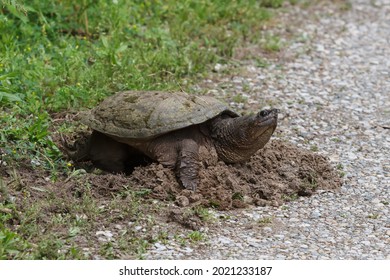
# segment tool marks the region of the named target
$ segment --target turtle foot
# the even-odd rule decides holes
[[[78,139],[72,143],[70,143],[68,139],[62,134],[60,134],[61,149],[71,160],[78,161],[82,161],[88,159],[89,143],[90,142],[89,138],[81,137],[83,138]]]
[[[189,190],[195,191],[198,185],[199,181],[199,170],[200,166],[199,161],[198,144],[194,140],[190,139],[185,139],[181,141],[181,148],[179,153],[178,160],[176,168],[176,173],[179,181],[183,187]]]
[[[199,183],[197,179],[183,178],[179,178],[179,181],[180,183],[184,188],[192,191],[195,192]]]

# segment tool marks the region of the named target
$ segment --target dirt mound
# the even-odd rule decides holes
[[[336,170],[331,166],[326,158],[307,150],[301,149],[291,144],[277,140],[270,142],[247,162],[239,164],[228,165],[220,161],[217,165],[201,169],[200,175],[201,179],[199,187],[195,193],[183,189],[177,182],[173,171],[158,164],[152,164],[145,167],[137,167],[127,180],[130,186],[136,188],[145,188],[153,191],[148,196],[164,200],[174,200],[179,206],[198,205],[217,208],[221,210],[245,207],[249,205],[279,205],[284,201],[292,200],[300,196],[308,196],[318,189],[335,189],[341,186],[341,180]]]
[[[200,169],[200,184],[196,192],[185,190],[178,184],[173,171],[155,163],[145,166],[136,167],[132,174],[111,174],[95,168],[91,162],[82,162],[70,173],[56,173],[57,179],[54,183],[50,178],[53,174],[46,170],[34,168],[29,161],[20,161],[17,168],[0,168],[0,202],[5,199],[15,200],[22,214],[33,205],[37,205],[42,213],[39,223],[46,229],[53,214],[80,215],[80,208],[74,205],[93,202],[95,206],[113,207],[103,219],[108,223],[123,219],[123,211],[128,211],[127,217],[134,217],[133,202],[142,200],[145,204],[136,211],[148,213],[150,198],[174,202],[176,206],[170,204],[153,213],[161,219],[172,221],[192,230],[198,230],[204,223],[201,206],[212,207],[223,210],[246,207],[250,205],[281,205],[284,201],[293,200],[300,196],[308,196],[319,189],[336,189],[342,184],[338,173],[324,157],[279,140],[275,140],[270,142],[246,163],[229,165],[219,161],[217,165]],[[67,234],[67,229],[63,227],[55,230]],[[95,223],[96,228],[101,227],[100,221]],[[11,223],[17,224],[21,222],[16,220]],[[111,202],[116,200],[114,207]]]

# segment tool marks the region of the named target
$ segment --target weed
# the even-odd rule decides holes
[[[272,52],[278,52],[280,51],[282,47],[282,43],[280,38],[277,36],[273,35],[270,35],[266,36],[262,46],[265,51]]]
[[[0,228],[0,260],[11,259],[16,259],[25,257],[26,253],[26,250],[31,246],[19,236],[15,233],[5,228]]]
[[[143,254],[145,254],[146,250],[149,246],[149,244],[146,240],[140,239],[139,239],[137,243],[137,245],[138,245],[136,250],[138,258],[141,259],[143,259]]]
[[[272,223],[272,217],[265,217],[260,219],[256,222],[261,226],[265,226],[268,225]]]
[[[79,227],[75,226],[70,228],[69,227],[68,235],[69,237],[73,237],[77,236],[80,232],[81,231]]]
[[[5,104],[15,102],[21,102],[23,98],[23,94],[15,92],[15,90],[12,85],[12,79],[16,78],[16,74],[14,73],[6,73],[8,74],[4,74],[0,75],[0,106],[2,103]]]
[[[180,246],[184,247],[187,246],[187,238],[186,240],[185,236],[181,235],[175,235],[174,238],[180,245]]]
[[[243,83],[242,90],[245,92],[249,92],[251,91],[251,87],[249,83]],[[247,98],[245,97],[243,98],[245,98],[244,102],[241,103],[243,103],[246,102]]]
[[[350,1],[344,0],[345,1],[341,1],[339,8],[342,11],[350,11],[352,8],[352,3]]]
[[[269,63],[265,60],[261,58],[257,57],[255,59],[256,65],[255,63],[256,67],[262,68],[265,68],[269,66]]]
[[[317,177],[315,173],[314,172],[310,172],[307,174],[302,174],[303,178],[303,183],[302,185],[303,189],[314,190],[318,187]]]
[[[247,97],[245,97],[241,94],[236,94],[238,95],[233,96],[233,102],[238,103],[246,103],[247,101]]]
[[[348,214],[346,213],[340,213],[340,217],[344,218],[348,218]]]
[[[299,198],[298,194],[294,193],[295,194],[287,195],[283,195],[282,198],[283,200],[288,201],[294,201],[298,199]]]
[[[144,197],[150,194],[152,191],[153,190],[149,189],[144,188],[144,189],[135,190],[134,192],[136,197]]]
[[[372,219],[378,219],[379,215],[380,214],[374,213],[376,214],[369,214],[367,217],[367,218]]]
[[[314,152],[318,152],[319,149],[317,145],[313,144],[315,145],[311,145],[310,148],[310,150]]]
[[[214,217],[207,208],[201,206],[197,206],[193,208],[194,215],[195,213],[202,221],[209,222],[214,220]]]
[[[227,220],[231,219],[231,216],[229,215],[220,215],[219,214],[218,219],[223,220]]]
[[[169,237],[168,232],[164,231],[159,231],[158,233],[157,240],[161,241],[163,244],[167,244],[168,243],[168,239]]]
[[[61,249],[63,245],[64,244],[62,240],[55,235],[54,234],[52,235],[48,235],[46,238],[39,242],[36,250],[34,253],[34,259],[51,259],[49,260],[58,259],[65,259],[65,256],[66,252],[61,250]]]
[[[197,231],[194,231],[190,232],[187,236],[192,242],[196,242],[203,241],[205,238],[204,234],[201,232]]]
[[[99,253],[107,259],[113,259],[115,258],[114,247],[112,243],[110,242],[106,242],[101,245]]]
[[[85,255],[80,248],[75,247],[77,246],[74,246],[74,245],[70,247],[69,252],[69,257],[70,259],[74,259],[81,260],[79,259],[84,259],[89,255]]]

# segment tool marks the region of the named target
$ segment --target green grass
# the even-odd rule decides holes
[[[30,246],[29,244],[16,234],[17,233],[12,232],[6,228],[2,228],[4,229],[0,229],[0,260],[9,259],[21,259],[25,257],[26,255],[26,251]]]
[[[65,116],[93,106],[107,96],[121,90],[188,90],[217,63],[227,63],[234,53],[235,47],[250,42],[257,42],[264,37],[261,33],[261,27],[272,15],[272,9],[281,6],[282,0],[257,1],[193,0],[178,1],[168,0],[125,1],[87,0],[33,0],[29,1],[0,0],[0,223],[0,259],[73,259],[91,258],[91,253],[82,251],[80,246],[94,246],[89,238],[101,226],[108,226],[124,219],[131,219],[149,228],[154,222],[152,218],[145,220],[140,213],[145,206],[141,200],[149,192],[141,190],[134,192],[125,189],[109,198],[99,199],[91,190],[90,182],[66,160],[57,145],[58,132],[69,133],[77,131],[77,124],[67,121]],[[99,245],[99,254],[106,258],[119,258],[118,250],[128,251],[141,258],[149,243],[134,232],[123,230],[116,242]],[[71,182],[79,186],[68,195],[64,192],[59,194],[48,186],[54,186],[59,179]],[[264,46],[271,51],[278,51],[280,38],[269,38],[273,40]],[[188,237],[192,240],[202,239],[202,235],[195,232]],[[209,215],[205,210],[198,209],[199,215],[207,220]],[[33,177],[27,180],[25,174]]]
[[[262,46],[265,51],[272,52],[279,52],[282,48],[283,45],[279,37],[277,36],[266,35],[264,40],[262,44]]]
[[[202,232],[197,231],[193,231],[189,233],[187,237],[188,237],[188,239],[192,242],[199,242],[205,240],[206,237],[205,236]]]

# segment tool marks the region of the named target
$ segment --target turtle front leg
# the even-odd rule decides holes
[[[199,146],[194,140],[190,139],[185,139],[180,142],[178,149],[178,156],[175,169],[178,180],[183,187],[190,190],[195,191],[199,183],[199,171],[200,167],[199,158]]]

